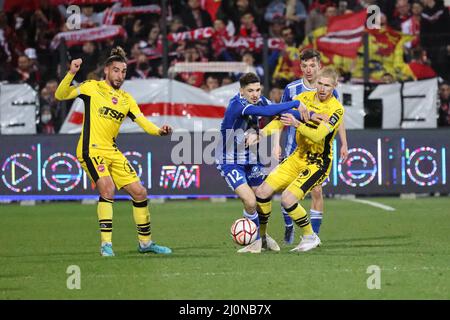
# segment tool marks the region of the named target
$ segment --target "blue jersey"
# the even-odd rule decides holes
[[[256,115],[252,115],[244,114],[247,108],[254,106],[266,106],[272,103],[263,95],[255,105],[254,105],[249,102],[238,93],[238,94],[231,99],[225,113],[224,118],[222,121],[220,131],[221,133],[218,145],[217,145],[215,158],[217,163],[240,164],[245,165],[258,163],[258,154],[250,151],[245,145],[246,133],[248,129],[253,129],[258,133],[259,127],[259,117]]]
[[[309,88],[304,84],[303,79],[299,79],[288,84],[285,89],[282,98],[281,102],[287,102],[291,101],[296,96],[304,92],[312,91],[316,91],[316,88]],[[286,129],[287,131],[285,143],[284,148],[284,156],[286,157],[290,155],[297,147],[296,140],[296,127],[291,126]],[[337,90],[333,90],[333,94],[337,99],[339,96]]]

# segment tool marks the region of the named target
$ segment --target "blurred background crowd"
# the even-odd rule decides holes
[[[302,49],[315,46],[317,38],[327,34],[327,25],[331,18],[352,14],[376,4],[381,10],[381,28],[377,34],[369,35],[369,63],[370,81],[374,83],[389,83],[438,77],[440,102],[438,125],[450,126],[449,94],[450,66],[450,21],[448,0],[349,0],[345,1],[327,0],[167,0],[167,17],[161,16],[161,0],[71,0],[0,0],[0,81],[11,83],[27,83],[40,93],[40,119],[38,132],[50,134],[58,132],[68,110],[58,106],[53,95],[67,68],[59,62],[81,57],[83,65],[75,80],[80,82],[86,79],[102,79],[103,63],[113,47],[120,45],[126,50],[129,60],[127,79],[163,78],[163,63],[162,18],[167,22],[169,67],[179,62],[241,61],[253,66],[261,78],[268,72],[271,99],[278,101],[286,84],[302,76],[299,58]],[[55,40],[63,32],[72,32],[66,22],[71,18],[70,3],[80,7],[80,29],[84,30],[114,25],[123,30],[94,40],[68,44],[63,51]],[[195,71],[176,74],[176,79],[208,91],[238,80],[239,73],[208,73]],[[355,58],[342,57],[337,55],[323,55],[323,62],[338,67],[343,82],[362,82],[364,48],[360,47]],[[263,60],[263,50],[258,40],[263,37],[270,40],[267,62]],[[131,7],[136,10],[119,10]]]

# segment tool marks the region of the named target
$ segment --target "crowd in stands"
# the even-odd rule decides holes
[[[269,48],[268,71],[273,99],[279,96],[287,83],[302,76],[298,57],[302,49],[311,45],[311,40],[325,28],[330,18],[363,10],[372,5],[378,5],[382,12],[381,27],[414,36],[404,43],[402,68],[393,72],[376,59],[377,53],[372,51],[371,72],[380,74],[375,82],[382,83],[438,77],[440,81],[440,96],[439,125],[450,126],[449,96],[450,66],[450,28],[449,3],[441,0],[270,0],[168,0],[167,33],[171,36],[203,28],[212,28],[215,37],[191,36],[191,39],[179,38],[168,42],[169,67],[178,62],[242,61],[254,66],[259,76],[264,77],[262,48],[253,41],[247,46],[229,44],[226,40],[238,37],[255,40],[264,36],[270,39],[281,39]],[[39,131],[45,133],[57,133],[68,111],[61,108],[53,98],[58,82],[67,70],[61,62],[80,57],[84,64],[74,80],[80,82],[86,79],[101,79],[103,71],[102,63],[114,46],[119,45],[126,49],[129,59],[127,79],[163,78],[162,56],[163,52],[161,12],[139,11],[114,17],[114,25],[120,25],[126,32],[126,38],[122,34],[96,41],[86,41],[79,45],[67,45],[65,50],[51,45],[58,33],[71,31],[67,24],[71,14],[67,9],[69,1],[59,0],[4,0],[0,13],[0,80],[12,83],[27,83],[40,92],[41,116]],[[161,1],[153,0],[94,1],[91,5],[89,0],[80,1],[81,14],[80,29],[102,27],[113,7],[161,5]],[[237,80],[239,73],[219,74],[197,72],[177,73],[177,79],[207,91]],[[342,81],[351,81],[359,76],[354,67],[342,68],[337,65],[341,72]],[[348,63],[343,59],[340,66]]]

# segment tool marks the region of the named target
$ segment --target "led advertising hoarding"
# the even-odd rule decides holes
[[[447,183],[450,164],[448,153],[450,147],[449,130],[422,129],[424,130],[351,130],[347,132],[349,147],[349,158],[343,163],[335,156],[329,179],[323,191],[328,194],[384,195],[406,193],[450,193],[450,188]],[[97,198],[94,188],[76,158],[75,151],[79,135],[28,136],[1,136],[0,175],[0,200],[45,199],[76,199]],[[141,179],[151,198],[165,197],[169,198],[188,197],[234,196],[212,162],[204,160],[204,155],[194,151],[194,143],[202,144],[201,150],[212,150],[213,139],[202,139],[201,133],[186,133],[191,140],[192,153],[181,162],[174,159],[174,150],[180,151],[180,141],[169,137],[154,137],[143,134],[121,134],[117,144]],[[333,144],[334,155],[338,155],[340,146],[338,139]],[[128,197],[119,191],[116,198]]]

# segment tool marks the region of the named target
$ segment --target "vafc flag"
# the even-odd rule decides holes
[[[359,12],[347,14],[330,18],[327,27],[327,31],[325,35],[317,39],[317,49],[325,54],[334,54],[346,57],[355,58],[357,55],[358,50],[362,43],[362,36],[365,29],[365,25],[367,14],[365,10]]]

